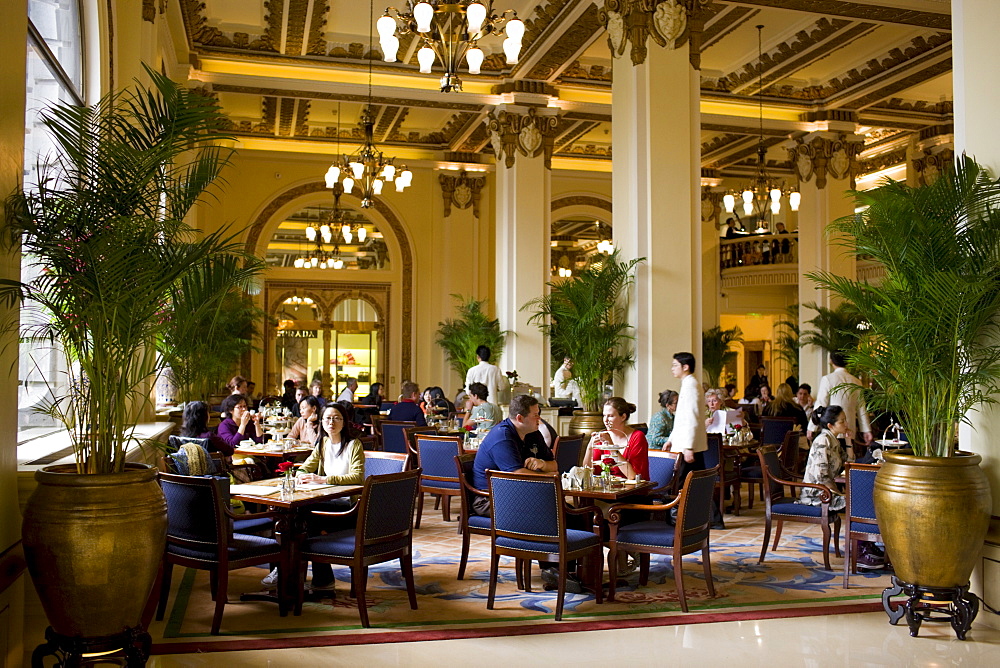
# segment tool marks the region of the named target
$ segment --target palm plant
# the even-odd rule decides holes
[[[444,351],[450,366],[463,380],[468,369],[477,364],[476,352],[477,346],[484,345],[490,348],[493,359],[500,359],[508,332],[501,330],[499,320],[489,318],[485,310],[488,300],[478,300],[453,294],[451,296],[459,302],[457,317],[439,323],[436,342]]]
[[[619,376],[636,361],[630,346],[632,326],[627,321],[627,291],[634,282],[634,268],[646,258],[622,261],[617,250],[604,261],[594,264],[565,281],[548,283],[549,293],[529,301],[521,309],[535,311],[529,320],[548,336],[552,350],[574,359],[574,377],[579,385],[584,408],[589,411],[598,411],[607,380]]]
[[[39,166],[37,184],[10,196],[5,203],[8,248],[22,247],[37,272],[25,282],[6,280],[0,283],[0,297],[12,306],[21,302],[39,314],[21,336],[39,346],[57,346],[66,357],[68,384],[39,410],[63,423],[71,434],[78,473],[123,472],[126,449],[136,422],[149,402],[148,381],[164,364],[157,354],[157,341],[167,326],[171,293],[179,283],[211,270],[221,261],[244,263],[248,261],[234,235],[225,230],[201,236],[183,220],[221,174],[232,151],[221,146],[225,118],[214,101],[145,68],[151,84],[107,95],[93,106],[57,104],[44,113],[43,121],[55,143],[57,153]],[[230,286],[239,286],[245,276],[237,271]]]
[[[845,245],[853,255],[869,255],[885,267],[885,276],[878,285],[823,273],[809,274],[815,282],[851,303],[869,329],[849,357],[857,370],[871,375],[877,385],[862,392],[870,408],[897,413],[915,454],[940,457],[952,455],[958,424],[980,405],[995,403],[994,395],[1000,388],[1000,347],[996,343],[1000,326],[1000,185],[972,160],[964,157],[955,170],[942,175],[934,184],[918,188],[891,181],[873,191],[853,193],[859,205],[867,207],[862,214],[834,221],[831,229],[847,235]]]
[[[798,376],[798,370],[799,350],[801,346],[800,337],[800,329],[798,323],[799,305],[793,304],[786,309],[787,319],[779,320],[776,326],[776,334],[774,344],[774,351],[777,358],[784,361],[789,367],[793,376]]]
[[[717,326],[703,332],[702,361],[706,381],[714,387],[721,385],[720,378],[726,366],[735,362],[738,356],[737,352],[731,349],[732,343],[743,342],[742,332],[739,326],[724,330]]]
[[[859,327],[863,320],[854,304],[847,302],[842,302],[832,309],[813,303],[807,303],[802,306],[817,312],[817,316],[805,322],[813,328],[801,333],[801,345],[810,345],[818,347],[829,353],[836,352],[846,353],[856,349],[861,333]]]

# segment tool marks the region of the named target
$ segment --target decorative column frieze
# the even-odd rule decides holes
[[[703,186],[701,196],[701,218],[703,223],[707,224],[712,223],[717,230],[721,228],[721,220],[722,203],[724,192],[716,192],[707,186]]]
[[[844,133],[831,135],[827,133],[814,133],[794,140],[794,145],[788,149],[790,159],[800,183],[807,183],[815,176],[817,189],[825,188],[829,177],[839,180],[849,178],[851,188],[855,187],[855,178],[858,167],[858,156],[863,146],[863,137]]]
[[[486,183],[486,176],[469,176],[467,172],[463,170],[457,176],[446,174],[439,175],[439,182],[441,186],[444,206],[444,217],[451,216],[451,211],[453,206],[459,209],[467,209],[471,206],[473,210],[473,216],[478,219],[480,215],[480,200],[482,190]]]
[[[492,144],[498,164],[501,160],[508,169],[513,167],[518,153],[530,158],[543,154],[545,167],[551,170],[551,160],[559,119],[558,110],[545,108],[541,109],[533,107],[527,108],[515,105],[502,105],[490,112],[487,122]]]
[[[630,55],[633,65],[642,65],[646,60],[648,51],[646,44],[650,37],[657,45],[670,49],[676,48],[682,37],[687,34],[691,52],[691,64],[696,69],[700,69],[700,38],[704,23],[702,10],[709,4],[710,0],[605,0],[603,8],[599,12],[599,19],[608,30],[608,43],[613,57],[618,58],[625,54],[626,44],[630,45]]]
[[[955,156],[955,140],[954,129],[952,125],[929,127],[920,132],[920,137],[913,148],[910,158],[910,168],[916,185],[920,186],[933,184],[944,171],[953,168]]]

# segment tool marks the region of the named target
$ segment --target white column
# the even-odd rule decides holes
[[[639,268],[629,311],[630,323],[634,326],[636,367],[626,373],[622,395],[638,406],[638,420],[648,418],[658,392],[679,386],[670,371],[673,353],[686,350],[701,358],[702,250],[700,210],[700,133],[698,72],[690,66],[687,49],[666,49],[651,44],[644,63],[634,66],[627,56],[613,59],[613,164],[614,240],[625,260],[644,256],[646,260]]]
[[[992,0],[953,0],[952,4],[955,149],[957,155],[968,154],[990,169],[994,175],[1000,174],[1000,134],[996,130],[996,111],[1000,96],[994,87],[983,84],[995,80],[995,63],[1000,56],[1000,41],[995,36],[1000,33],[1000,14]],[[981,564],[973,575],[973,590],[993,605],[1000,594],[1000,454],[1000,413],[994,407],[970,414],[971,426],[962,424],[959,433],[960,449],[976,452],[983,457],[981,466],[989,479],[993,496],[993,517]],[[1000,629],[996,616],[981,612],[977,619]]]
[[[517,370],[521,382],[547,388],[549,373],[549,354],[547,340],[536,326],[527,322],[533,313],[520,310],[525,303],[545,293],[550,274],[549,266],[551,186],[550,154],[543,145],[555,118],[512,105],[499,108],[491,127],[495,134],[494,147],[503,147],[497,152],[495,212],[496,236],[496,295],[497,313],[502,329],[511,331],[502,359],[493,360],[504,371]]]
[[[801,203],[798,214],[798,253],[799,273],[798,296],[800,305],[811,303],[828,308],[835,308],[837,300],[826,291],[818,289],[813,281],[806,276],[809,272],[826,272],[851,278],[856,276],[856,262],[837,241],[826,233],[827,224],[841,217],[851,215],[854,210],[853,200],[845,196],[845,191],[851,189],[850,167],[858,150],[860,138],[853,135],[818,132],[804,138],[797,146],[798,153],[793,155],[800,180]],[[802,346],[799,355],[799,381],[808,383],[816,388],[821,377],[830,372],[827,352],[813,346]],[[802,332],[810,329],[804,322],[815,317],[816,311],[800,306],[799,321]]]

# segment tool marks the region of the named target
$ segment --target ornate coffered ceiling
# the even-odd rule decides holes
[[[369,70],[376,114],[375,139],[409,160],[493,161],[486,124],[492,107],[502,102],[562,108],[553,144],[554,168],[609,169],[611,152],[611,57],[598,6],[591,0],[497,0],[497,8],[514,8],[526,24],[521,60],[513,67],[505,65],[499,40],[483,40],[486,57],[480,76],[464,76],[465,93],[438,93],[438,74],[419,75],[415,59],[418,43],[404,37],[396,63],[382,63],[376,36],[374,51],[368,49],[370,24],[385,8],[377,3],[372,17],[367,4],[342,0],[170,0],[163,16],[151,14],[148,20],[164,20],[172,36],[177,61],[167,66],[214,94],[232,119],[233,130],[249,148],[329,153],[360,138],[359,116],[368,98]],[[864,163],[877,166],[900,154],[899,146],[950,125],[952,116],[950,6],[947,0],[715,0],[706,7],[701,34],[702,166],[722,175],[743,173],[753,159],[758,133],[758,96],[762,91],[765,139],[775,170],[787,166],[782,141],[836,121],[841,132],[852,124],[873,145],[891,136],[894,148]],[[757,24],[764,24],[763,57],[757,60]]]

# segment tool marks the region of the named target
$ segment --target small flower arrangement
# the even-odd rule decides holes
[[[295,472],[295,463],[290,461],[281,461],[277,466],[277,472],[289,477],[293,476]]]
[[[469,432],[473,431],[476,427],[476,425],[472,423],[469,424],[465,425],[464,424],[463,429],[468,432]]]
[[[508,371],[505,374],[512,388],[518,381],[518,374],[516,370]]]

